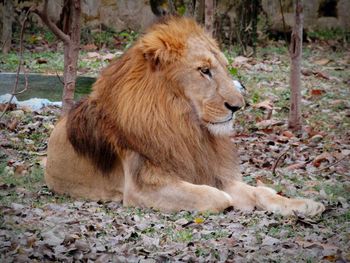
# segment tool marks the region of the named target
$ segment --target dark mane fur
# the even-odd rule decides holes
[[[105,118],[104,114],[97,111],[95,103],[90,103],[87,99],[83,99],[78,102],[70,112],[68,116],[67,124],[67,132],[68,138],[77,153],[90,159],[96,167],[106,174],[113,170],[117,159],[117,154],[113,146],[103,132],[101,124]]]

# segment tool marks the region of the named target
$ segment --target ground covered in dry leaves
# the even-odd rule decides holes
[[[289,103],[289,57],[284,46],[275,44],[259,50],[258,59],[236,57],[232,59],[233,66],[238,69],[238,76],[248,87],[250,106],[236,119],[236,134],[233,138],[241,154],[241,166],[245,181],[254,185],[259,181],[274,188],[282,195],[293,197],[308,197],[323,202],[328,208],[320,217],[306,218],[302,215],[284,217],[264,212],[243,213],[232,209],[219,214],[210,214],[190,212],[167,214],[151,210],[135,208],[123,208],[120,203],[104,203],[73,200],[68,197],[56,195],[48,190],[43,180],[43,166],[45,162],[47,140],[59,113],[58,108],[47,108],[35,113],[25,109],[11,108],[1,121],[0,146],[0,262],[62,262],[82,261],[87,262],[161,262],[165,261],[254,262],[350,262],[350,213],[349,209],[350,143],[350,55],[349,50],[343,48],[337,49],[328,45],[305,46],[303,68],[303,103],[304,131],[300,134],[293,134],[286,125]],[[83,58],[93,60],[93,56]]]

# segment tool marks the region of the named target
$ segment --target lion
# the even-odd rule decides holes
[[[130,49],[104,69],[96,82],[90,95],[76,104],[71,111],[58,122],[51,135],[48,146],[48,156],[45,177],[48,187],[58,194],[66,194],[72,197],[96,200],[122,201],[124,206],[145,207],[167,212],[183,210],[221,212],[230,206],[245,211],[256,209],[289,215],[296,211],[312,216],[321,213],[324,209],[323,204],[307,199],[290,199],[277,194],[274,190],[264,186],[250,186],[242,181],[237,151],[230,138],[232,134],[235,115],[245,104],[242,94],[233,86],[231,77],[228,71],[228,62],[213,38],[207,35],[202,28],[189,18],[171,17],[152,26]]]

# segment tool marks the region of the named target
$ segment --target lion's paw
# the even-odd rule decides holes
[[[288,214],[292,214],[294,212],[293,211],[301,213],[307,216],[314,216],[320,214],[325,210],[325,206],[321,203],[308,199],[292,199],[291,202],[290,206],[288,210]]]
[[[195,209],[201,211],[220,212],[231,206],[232,206],[232,199],[230,195],[225,192],[222,191],[212,187],[206,186],[201,186],[203,189],[203,193],[205,193],[205,198],[200,198],[200,200],[198,200],[198,209]]]

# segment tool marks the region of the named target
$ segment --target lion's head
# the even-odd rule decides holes
[[[195,113],[200,123],[208,129],[213,135],[229,135],[232,131],[232,121],[234,118],[234,113],[244,105],[244,100],[241,94],[232,84],[232,79],[228,71],[228,62],[216,43],[213,39],[204,33],[202,29],[193,20],[183,19],[172,19],[163,24],[155,25],[141,40],[139,44],[149,62],[153,66],[155,70],[167,74],[171,74],[173,86],[179,89],[183,92],[186,98],[192,105]]]
[[[94,90],[86,102],[74,109],[70,115],[70,140],[77,150],[84,153],[85,149],[95,149],[87,154],[92,159],[96,156],[105,156],[107,150],[131,149],[144,157],[147,162],[167,170],[173,170],[180,176],[186,177],[202,173],[201,181],[204,177],[212,178],[204,181],[214,180],[214,167],[224,161],[223,155],[232,159],[232,148],[226,146],[229,142],[217,139],[227,137],[232,131],[234,113],[244,105],[244,98],[234,86],[227,68],[228,63],[215,41],[204,32],[193,20],[186,18],[171,18],[152,27],[120,58],[111,63],[102,73],[95,85]],[[109,167],[104,160],[114,159],[112,157],[95,160],[97,166]],[[73,127],[84,122],[86,127]],[[198,181],[198,176],[191,181]],[[76,135],[81,131],[82,136]],[[94,129],[91,133],[86,131]]]

